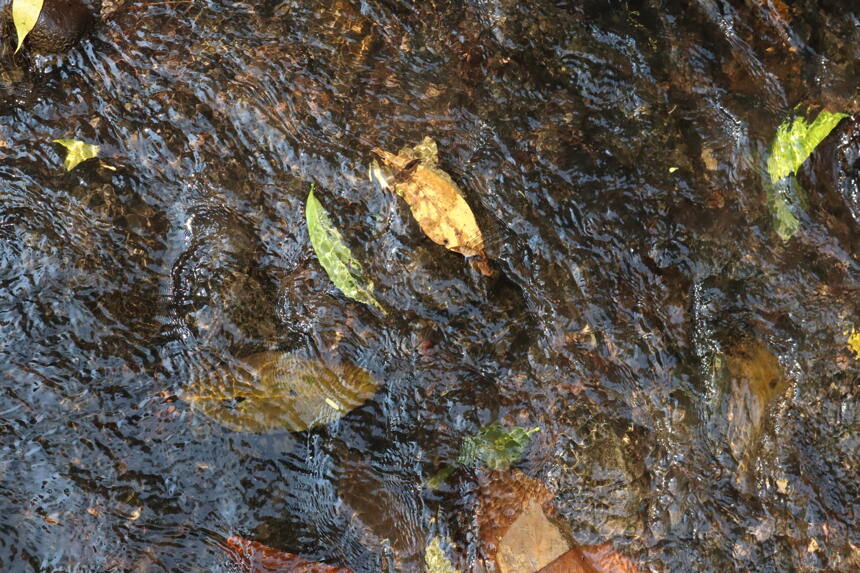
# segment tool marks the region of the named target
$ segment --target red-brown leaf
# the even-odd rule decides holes
[[[236,536],[231,536],[226,541],[226,547],[223,548],[229,556],[241,569],[242,573],[354,573],[351,569],[314,562],[297,555],[284,552],[251,540]]]
[[[639,573],[634,561],[614,550],[611,544],[606,543],[595,546],[585,546],[572,549],[542,569],[537,573]]]

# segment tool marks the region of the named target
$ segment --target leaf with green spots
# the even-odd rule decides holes
[[[82,162],[97,157],[100,149],[98,145],[88,144],[79,140],[69,139],[57,139],[52,141],[66,148],[67,154],[64,163],[66,171],[70,171]]]
[[[34,28],[39,18],[43,5],[43,0],[12,0],[12,17],[18,40],[15,54],[20,50],[26,37]]]
[[[541,430],[537,427],[528,430],[520,427],[515,427],[510,430],[506,430],[497,422],[480,429],[476,435],[466,438],[457,461],[462,466],[475,466],[479,461],[488,467],[495,470],[505,469],[520,458],[528,445],[532,434]]]
[[[815,149],[847,114],[822,111],[811,124],[802,115],[787,119],[778,128],[771,146],[770,155],[767,162],[767,169],[772,182],[776,182],[797,171],[801,165],[811,154]]]
[[[426,481],[425,485],[431,489],[436,489],[441,486],[454,471],[456,467],[476,467],[481,464],[495,470],[506,469],[520,458],[531,440],[531,435],[539,431],[539,427],[528,429],[516,427],[506,431],[498,422],[480,429],[474,436],[467,437],[463,442],[460,453],[452,465],[443,468]]]
[[[424,558],[426,567],[426,573],[458,573],[458,571],[447,557],[444,552],[440,538],[436,535],[425,548],[425,554]]]
[[[354,257],[327,213],[314,194],[313,184],[306,202],[306,217],[311,244],[322,266],[336,287],[348,297],[359,302],[370,305],[380,310],[384,314],[388,314],[373,296],[373,282],[367,278],[360,262]]]

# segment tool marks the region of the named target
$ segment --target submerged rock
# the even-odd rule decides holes
[[[102,0],[45,0],[38,20],[35,27],[25,39],[25,46],[32,51],[39,53],[62,53],[70,50],[95,23],[101,10]],[[12,23],[11,8],[12,0],[0,0],[2,8],[2,17],[3,27],[11,32],[10,37],[15,38],[14,27]]]

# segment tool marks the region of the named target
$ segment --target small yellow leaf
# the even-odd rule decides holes
[[[860,332],[854,330],[853,326],[848,337],[847,342],[849,349],[853,351],[856,359],[860,360]]]
[[[36,24],[42,9],[43,4],[43,0],[12,0],[12,16],[18,39],[17,46],[15,52],[16,53],[20,50],[27,35],[32,31]]]
[[[86,143],[78,140],[70,139],[56,139],[53,143],[58,143],[67,149],[67,155],[65,159],[64,164],[66,171],[70,171],[83,161],[97,157],[100,149],[99,146]]]
[[[670,174],[673,173],[679,169],[678,167],[670,167],[669,166],[668,171]]]

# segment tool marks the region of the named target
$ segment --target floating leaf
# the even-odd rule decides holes
[[[227,539],[223,548],[229,557],[240,569],[244,573],[354,573],[351,569],[314,562],[297,555],[284,552],[254,541],[237,536],[232,536]]]
[[[505,431],[499,423],[494,423],[480,429],[476,435],[466,438],[457,461],[460,465],[473,466],[479,461],[488,467],[495,470],[505,469],[520,458],[528,445],[532,434],[539,431],[539,426],[528,430],[518,427]]]
[[[860,360],[860,332],[854,330],[854,328],[852,327],[847,340],[847,345],[849,349],[853,351],[856,359]]]
[[[426,573],[458,573],[458,571],[447,557],[442,547],[440,538],[436,535],[427,546],[425,550],[425,554],[424,558],[426,567]]]
[[[20,50],[26,37],[34,28],[39,18],[43,5],[43,0],[12,0],[12,17],[17,35],[18,41],[15,53]]]
[[[822,111],[811,124],[804,117],[798,116],[786,120],[778,128],[771,146],[770,155],[767,162],[767,168],[772,182],[776,182],[795,172],[821,142],[847,114]]]
[[[336,287],[348,297],[362,303],[370,305],[387,314],[381,305],[373,297],[373,282],[366,277],[362,265],[352,254],[328,214],[314,195],[314,186],[312,185],[306,204],[306,217],[311,243],[322,266]]]
[[[66,148],[67,154],[64,163],[66,171],[70,171],[82,162],[93,158],[97,157],[100,149],[99,146],[86,143],[78,140],[70,139],[57,139],[52,141],[61,145]]]
[[[330,423],[357,407],[374,395],[379,385],[368,372],[354,365],[328,365],[279,351],[266,351],[249,356],[240,364],[231,368],[218,369],[194,380],[179,397],[216,422],[234,431],[242,432],[301,431],[313,426]]]
[[[487,262],[482,234],[473,213],[458,187],[447,173],[438,168],[436,142],[426,136],[421,143],[412,148],[406,148],[396,155],[377,148],[373,150],[386,166],[396,171],[393,178],[395,191],[405,199],[414,217],[425,234],[436,243],[467,257],[476,257],[475,265],[481,273],[487,276],[493,274]]]

